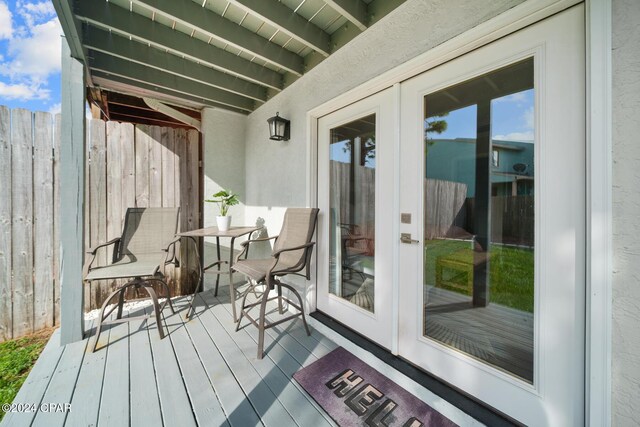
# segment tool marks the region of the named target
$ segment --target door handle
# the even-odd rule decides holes
[[[412,239],[412,237],[410,233],[401,233],[400,239],[402,243],[409,244],[415,243],[419,243],[419,240]]]

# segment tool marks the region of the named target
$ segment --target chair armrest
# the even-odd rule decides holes
[[[242,256],[246,254],[249,256],[247,252],[251,243],[270,241],[269,240],[277,239],[278,238],[277,234],[276,236],[254,239],[250,239],[243,242],[239,245],[243,248],[242,249],[235,258],[234,263],[239,261]]]
[[[118,237],[106,242],[98,245],[93,248],[91,248],[86,251],[87,255],[91,255],[85,261],[83,268],[83,280],[88,274],[92,270],[92,265],[96,257],[98,249],[104,247],[114,244],[118,243],[121,239],[121,237]],[[114,255],[115,257],[115,250]]]
[[[298,246],[289,248],[284,248],[279,250],[272,254],[274,261],[272,265],[269,268],[266,275],[266,281],[271,289],[272,285],[273,275],[277,275],[280,273],[289,274],[294,272],[303,269],[306,264],[307,272],[306,276],[309,281],[309,271],[310,251],[315,244],[315,242],[310,242],[303,245]],[[284,252],[299,250],[303,249],[305,250],[305,260],[304,264],[300,265],[300,268],[295,269],[291,269],[291,271],[283,270],[278,271],[276,268],[279,261],[279,256]]]
[[[121,239],[122,238],[118,237],[106,242],[98,245],[94,247],[87,250],[86,252],[89,254],[95,255],[98,249],[107,246],[114,244],[120,241]]]
[[[288,248],[284,248],[277,251],[272,254],[273,257],[278,258],[282,252],[293,251],[303,249],[307,249],[311,247],[316,243],[314,242],[310,242],[296,247]]]
[[[253,239],[247,240],[241,243],[241,246],[244,247],[248,246],[251,243],[267,241],[272,240],[278,238],[277,234],[276,236],[267,237],[263,238]]]
[[[162,249],[164,252],[168,252],[170,248],[180,241],[181,239],[181,237],[179,236],[175,238],[172,241],[168,243],[166,247]]]

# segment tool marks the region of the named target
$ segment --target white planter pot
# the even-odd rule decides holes
[[[216,218],[218,229],[221,231],[226,231],[230,228],[231,220],[232,216],[217,216]]]

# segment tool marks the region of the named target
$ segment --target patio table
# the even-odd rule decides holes
[[[231,268],[233,264],[234,254],[234,243],[237,238],[248,235],[251,240],[251,234],[263,227],[251,226],[234,226],[225,231],[217,229],[219,227],[209,227],[178,233],[177,236],[187,238],[193,241],[197,252],[197,238],[212,237],[216,237],[216,246],[217,260],[210,264],[204,267],[199,255],[197,255],[199,272],[199,277],[198,284],[192,295],[188,310],[185,317],[189,321],[193,310],[193,306],[197,293],[203,289],[204,279],[204,273],[214,267],[218,268],[210,272],[216,275],[216,282],[214,296],[217,296],[220,275],[225,274],[229,274],[230,297],[234,322],[237,321],[235,298],[235,291],[233,281],[233,273]],[[221,260],[220,243],[220,238],[230,238],[230,252],[228,260]],[[225,264],[227,265],[227,269],[220,268]],[[245,259],[248,255],[248,250],[245,254]]]

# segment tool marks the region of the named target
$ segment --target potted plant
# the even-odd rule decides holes
[[[216,217],[217,224],[219,230],[224,231],[228,230],[230,228],[231,218],[228,214],[229,207],[239,204],[238,196],[231,191],[228,191],[223,189],[212,195],[210,199],[206,199],[205,202],[218,203],[220,215]]]

